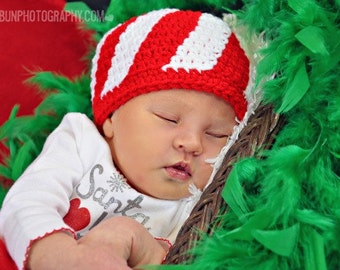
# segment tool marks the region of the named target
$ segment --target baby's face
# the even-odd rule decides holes
[[[184,90],[164,90],[138,96],[129,101],[114,112],[113,116],[105,121],[103,128],[106,139],[110,146],[113,159],[116,165],[128,180],[129,184],[139,191],[156,198],[174,200],[190,196],[188,188],[193,183],[199,190],[204,188],[212,172],[212,166],[206,162],[207,159],[216,157],[232,132],[235,125],[235,114],[231,106],[222,100],[212,95],[201,92]]]

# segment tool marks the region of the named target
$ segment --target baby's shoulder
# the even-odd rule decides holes
[[[66,135],[67,134],[68,134],[77,139],[79,139],[84,140],[83,136],[88,137],[98,136],[100,135],[97,129],[97,128],[91,119],[86,115],[82,113],[75,112],[71,112],[64,115],[60,123],[56,129],[51,133],[49,137],[58,137],[62,134]]]
[[[92,120],[86,115],[82,113],[76,112],[72,112],[65,114],[60,124],[61,127],[65,127],[66,126],[72,129],[85,129],[83,128],[90,129],[96,129],[96,127]]]
[[[70,112],[66,114],[65,114],[62,120],[63,123],[63,121],[80,122],[84,122],[93,123],[92,121],[86,114],[78,112]]]

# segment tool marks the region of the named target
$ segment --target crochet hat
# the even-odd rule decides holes
[[[91,89],[94,118],[96,125],[101,126],[107,117],[120,106],[136,96],[153,91],[176,89],[183,89],[200,91],[214,94],[229,103],[233,108],[238,120],[242,120],[247,110],[247,103],[244,93],[249,81],[249,61],[234,34],[226,23],[221,19],[210,14],[191,11],[184,11],[173,9],[161,9],[133,18],[107,32],[98,45],[93,60]]]

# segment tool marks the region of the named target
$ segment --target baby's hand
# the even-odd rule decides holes
[[[59,232],[52,234],[37,241],[32,246],[28,260],[28,269],[76,269],[89,270],[96,269],[111,270],[115,269],[126,270],[147,264],[160,264],[167,253],[167,248],[154,239],[148,231],[140,224],[131,218],[125,217],[113,217],[99,224],[77,241],[71,236],[63,232]]]
[[[160,264],[165,256],[168,250],[167,246],[154,239],[152,235],[145,229],[143,225],[132,219],[127,217],[114,217],[100,223],[95,227],[86,235],[77,242],[80,246],[84,245],[93,247],[95,252],[95,247],[105,247],[108,253],[113,253],[120,258],[122,258],[127,265],[132,268],[147,264]]]

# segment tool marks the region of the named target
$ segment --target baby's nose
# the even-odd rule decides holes
[[[199,155],[203,152],[202,140],[201,135],[196,132],[192,132],[188,131],[180,134],[175,138],[174,142],[174,146],[176,149],[190,153],[194,155]]]

